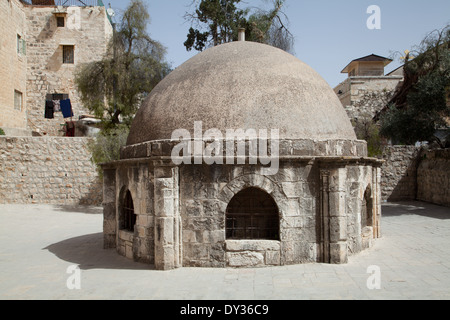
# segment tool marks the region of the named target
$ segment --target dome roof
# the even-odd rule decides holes
[[[171,139],[173,132],[178,129],[185,129],[194,132],[194,122],[203,121],[203,130],[218,129],[225,134],[227,129],[253,129],[257,130],[264,129],[279,129],[281,139],[348,140],[356,140],[355,134],[347,114],[335,93],[323,78],[310,67],[295,57],[279,49],[267,45],[251,42],[239,41],[211,48],[195,56],[176,69],[155,87],[136,115],[127,143],[133,145],[150,141]]]

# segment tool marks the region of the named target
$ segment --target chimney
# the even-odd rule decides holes
[[[238,31],[238,41],[245,41],[245,31],[247,31],[243,28],[239,28]]]

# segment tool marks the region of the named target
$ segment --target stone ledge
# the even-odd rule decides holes
[[[358,140],[327,140],[289,139],[279,139],[279,157],[291,156],[318,157],[367,157],[367,142]],[[126,146],[121,149],[121,160],[132,159],[141,159],[157,157],[171,157],[173,149],[182,142],[179,141],[163,140],[157,140],[134,145]],[[241,143],[245,143],[246,157],[248,156],[249,145],[252,141],[247,140],[243,141],[234,141],[233,148],[233,155],[237,154],[238,147]],[[228,140],[222,140],[223,157],[227,156]],[[194,140],[183,142],[190,146],[190,150],[194,150]],[[268,140],[268,156],[271,157],[271,140]],[[203,147],[212,142],[214,141],[203,141]],[[180,154],[180,158],[186,155]]]
[[[123,230],[119,230],[119,239],[123,241],[127,241],[132,243],[134,240],[134,233],[133,233],[129,231]]]
[[[263,252],[268,251],[281,251],[281,241],[259,240],[226,240],[226,250],[230,252],[254,251],[259,251]]]

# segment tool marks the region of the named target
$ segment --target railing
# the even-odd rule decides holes
[[[24,3],[29,5],[40,6],[65,6],[63,7],[72,6],[77,6],[81,7],[92,6],[100,6],[104,7],[104,4],[102,0],[20,0]]]

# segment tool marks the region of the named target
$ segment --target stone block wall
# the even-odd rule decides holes
[[[87,148],[88,138],[38,137],[0,137],[0,203],[21,204],[94,205],[100,205],[102,201],[102,185],[99,180],[95,167],[90,160],[91,156]]]
[[[378,77],[351,77],[340,84],[334,89],[345,109],[348,115],[351,120],[362,119],[366,117],[373,117],[383,108],[384,108],[392,96],[398,85],[402,81],[403,77],[399,76],[380,76]]]
[[[155,251],[154,238],[155,235],[154,226],[155,221],[153,203],[154,185],[154,175],[148,164],[132,164],[128,167],[121,167],[117,170],[104,170],[104,177],[103,199],[104,213],[104,247],[108,249],[111,248],[116,248],[119,254],[133,260],[150,264],[154,264]],[[127,190],[130,191],[133,200],[134,214],[136,214],[136,225],[134,232],[126,230],[121,230],[123,204]]]
[[[419,166],[417,175],[418,185],[417,199],[423,201],[450,207],[450,149],[443,150],[438,150],[428,151],[423,154],[421,162]]]
[[[383,175],[381,184],[382,190],[382,196],[383,200],[388,201],[414,200],[416,199],[417,177],[416,178],[417,172],[419,149],[414,146],[387,146],[383,153],[383,159],[385,162],[382,168]]]

